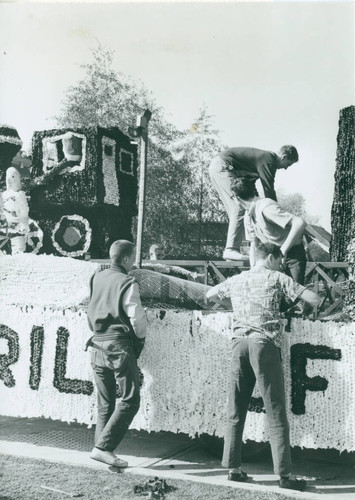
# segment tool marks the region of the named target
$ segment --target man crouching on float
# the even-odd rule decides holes
[[[289,427],[286,410],[284,383],[280,353],[280,348],[284,332],[284,321],[281,317],[280,309],[281,299],[285,298],[294,301],[299,297],[316,308],[321,299],[314,293],[279,271],[282,260],[282,254],[279,246],[255,240],[255,266],[249,270],[228,279],[207,292],[207,299],[226,304],[230,299],[233,309],[233,339],[227,411],[227,418],[222,465],[229,469],[228,479],[234,481],[248,481],[248,476],[241,468],[241,452],[243,431],[249,403],[256,380],[263,400],[270,431],[270,441],[275,474],[280,476],[279,487],[303,491],[306,486],[306,481],[294,478],[291,472],[291,465]]]
[[[90,329],[95,333],[88,341],[87,346],[91,346],[91,360],[97,391],[97,403],[98,411],[95,435],[95,446],[92,451],[91,458],[116,467],[127,467],[127,462],[118,458],[113,452],[122,440],[139,408],[140,404],[140,389],[139,372],[137,360],[143,348],[147,326],[145,312],[141,304],[138,286],[133,277],[127,274],[132,268],[135,257],[133,244],[125,240],[118,240],[111,245],[110,250],[111,268],[95,273],[91,280],[91,292],[87,315]],[[121,397],[116,406],[116,381],[120,389]]]

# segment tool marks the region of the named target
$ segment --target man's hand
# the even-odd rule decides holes
[[[307,303],[314,308],[318,307],[321,301],[321,296],[320,298],[317,294],[310,290],[306,289],[301,293],[300,298],[303,300]]]
[[[295,245],[302,241],[302,237],[306,226],[306,222],[302,218],[298,216],[293,216],[290,223],[291,225],[290,230],[287,237],[284,242],[280,247],[282,254],[286,257],[288,250]]]
[[[280,248],[282,254],[282,258],[280,266],[281,271],[284,272],[286,271],[287,263],[286,265],[287,256],[287,252],[284,254]]]

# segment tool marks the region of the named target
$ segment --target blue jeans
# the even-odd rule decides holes
[[[300,244],[293,247],[288,251],[286,261],[286,274],[293,278],[298,284],[304,285],[307,260],[303,244]]]
[[[291,460],[289,434],[289,426],[287,417],[285,399],[284,382],[279,349],[268,340],[261,338],[246,338],[233,339],[229,392],[227,410],[227,422],[222,463],[223,467],[234,468],[240,467],[241,460],[242,437],[249,403],[256,381],[263,399],[270,432],[270,441],[275,474],[286,475],[291,472]]]
[[[226,248],[236,249],[240,251],[241,242],[245,239],[244,220],[245,209],[240,205],[231,188],[231,184],[237,177],[234,170],[229,170],[223,160],[217,156],[211,162],[209,168],[209,174],[213,185],[217,191],[224,206],[227,212],[229,220]]]
[[[140,407],[140,389],[138,365],[129,340],[117,340],[113,341],[94,341],[98,345],[111,353],[107,354],[92,347],[91,364],[94,372],[94,376],[97,389],[97,407],[98,411],[95,435],[95,447],[107,451],[114,451],[123,438]],[[122,395],[116,405],[116,382]]]

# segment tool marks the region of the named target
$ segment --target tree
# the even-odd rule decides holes
[[[278,204],[285,210],[293,214],[301,217],[309,224],[317,224],[319,221],[319,217],[310,215],[306,210],[306,201],[304,197],[301,193],[291,193],[287,194],[282,190],[278,190],[277,193]]]
[[[207,106],[203,105],[200,109],[197,118],[189,129],[184,131],[179,139],[169,146],[174,158],[187,164],[190,171],[190,178],[192,182],[188,185],[185,195],[189,200],[189,223],[187,227],[191,235],[191,228],[195,234],[195,239],[196,243],[194,253],[200,257],[212,257],[218,250],[215,248],[211,248],[212,256],[209,252],[205,241],[209,239],[208,231],[206,234],[206,228],[208,223],[214,223],[227,222],[225,210],[214,187],[212,186],[208,172],[208,167],[211,160],[223,147],[220,137],[219,131],[213,128],[213,116],[209,115],[207,110]]]
[[[182,133],[178,131],[174,125],[166,120],[162,109],[156,102],[153,95],[142,82],[138,82],[113,69],[113,51],[104,49],[100,44],[92,51],[93,61],[83,66],[85,74],[80,81],[68,88],[63,101],[61,113],[57,118],[58,127],[104,126],[103,127],[117,126],[126,134],[128,127],[136,123],[136,117],[148,108],[152,111],[152,118],[149,125],[148,169],[147,173],[145,223],[143,249],[146,255],[151,243],[159,242],[165,245],[167,252],[178,255],[178,240],[181,227],[185,227],[188,219],[188,199],[185,195],[191,182],[190,171],[186,162],[174,160],[169,147],[171,141],[182,137]]]
[[[61,127],[101,126],[105,127],[118,126],[125,134],[131,125],[135,124],[137,115],[142,114],[147,107],[152,111],[152,118],[149,123],[148,163],[146,183],[145,227],[143,237],[143,252],[146,256],[151,243],[160,243],[164,245],[167,254],[172,258],[200,258],[214,255],[213,236],[206,234],[206,228],[210,222],[220,223],[226,221],[226,214],[217,194],[210,182],[208,171],[209,162],[222,148],[219,133],[213,126],[213,117],[208,114],[206,106],[201,107],[197,118],[189,129],[181,132],[165,118],[163,110],[157,103],[153,95],[144,85],[113,69],[113,51],[104,49],[100,43],[92,52],[92,61],[83,66],[85,73],[82,79],[66,91],[62,106],[61,114],[57,117],[57,123]],[[208,251],[205,244],[209,238],[213,243]]]
[[[128,127],[135,123],[137,115],[142,113],[147,107],[154,114],[150,124],[152,136],[160,137],[163,132],[165,137],[172,137],[175,132],[175,128],[164,119],[162,109],[158,106],[152,93],[146,88],[142,82],[136,81],[120,72],[113,70],[113,50],[106,49],[99,43],[92,51],[93,61],[81,66],[85,71],[84,78],[67,89],[62,105],[61,114],[55,118],[59,126],[68,127],[93,126],[99,125],[103,127],[118,126],[123,132],[127,132]]]

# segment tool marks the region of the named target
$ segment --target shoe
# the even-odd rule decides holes
[[[249,476],[243,471],[239,472],[241,473],[235,472],[229,472],[228,474],[228,478],[227,478],[229,481],[244,482],[248,480],[249,478]]]
[[[90,458],[94,460],[102,462],[108,465],[120,468],[124,468],[128,467],[128,463],[125,461],[118,458],[113,452],[101,450],[95,447],[92,451]]]
[[[300,491],[304,491],[307,485],[306,481],[302,479],[291,478],[287,477],[281,477],[279,481],[279,484],[280,488],[291,489]]]
[[[242,254],[238,251],[233,249],[226,249],[223,254],[223,259],[228,260],[240,260],[238,261],[242,260],[243,261],[248,260],[248,257]]]

